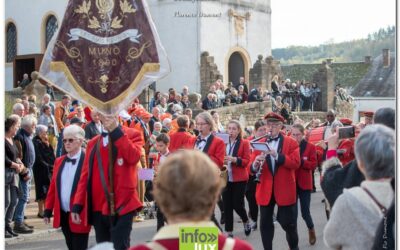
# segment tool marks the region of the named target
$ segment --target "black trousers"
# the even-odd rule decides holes
[[[228,182],[225,188],[222,193],[224,206],[225,222],[225,232],[233,232],[233,211],[235,210],[240,217],[243,222],[247,222],[248,219],[244,204],[244,198],[246,186],[246,181],[242,182]]]
[[[69,212],[65,212],[61,210],[60,218],[60,222],[62,230],[63,233],[69,250],[86,250],[88,247],[88,241],[89,233],[74,233],[70,230],[69,221]]]
[[[160,209],[157,205],[157,203],[155,204],[156,210],[157,226],[157,231],[159,231],[159,229],[160,229],[165,225],[166,219],[164,215]]]
[[[289,245],[290,249],[298,249],[298,241],[297,224],[295,211],[296,207],[295,204],[288,206],[278,206],[277,220],[286,233],[286,239]],[[270,202],[267,206],[260,206],[260,231],[264,248],[268,250],[272,250],[272,243],[274,235],[274,230],[273,217],[274,209],[276,202],[273,193]]]
[[[255,196],[256,188],[257,183],[254,181],[255,177],[256,176],[252,175],[249,178],[249,179],[246,186],[246,191],[245,195],[248,202],[249,208],[249,215],[252,220],[252,221],[257,222],[258,218],[258,212],[259,210],[258,205],[257,205]]]
[[[96,243],[107,242],[112,242],[114,245],[114,249],[119,250],[125,250],[129,248],[130,244],[130,235],[132,228],[133,218],[136,214],[136,212],[131,212],[124,215],[118,216],[115,220],[114,225],[111,225],[110,216],[102,215],[101,212],[93,212],[92,217],[92,222],[95,230],[96,238]]]

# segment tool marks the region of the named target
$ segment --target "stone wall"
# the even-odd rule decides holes
[[[205,97],[209,91],[211,85],[214,84],[217,79],[219,79],[223,80],[221,75],[216,64],[214,62],[214,57],[210,56],[208,52],[203,52],[201,55],[200,76],[201,89],[201,93],[202,97]]]
[[[279,61],[274,60],[272,56],[267,57],[263,61],[263,56],[259,54],[258,59],[254,64],[252,69],[251,67],[249,74],[250,80],[250,84],[249,88],[251,89],[255,87],[261,86],[264,89],[271,90],[270,82],[272,81],[273,76],[277,74],[280,78],[281,80],[283,77],[283,73]]]

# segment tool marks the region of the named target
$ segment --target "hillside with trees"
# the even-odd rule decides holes
[[[290,46],[286,48],[272,49],[272,55],[276,60],[280,60],[281,65],[288,65],[304,63],[320,63],[328,58],[332,58],[334,62],[348,62],[363,61],[365,56],[369,55],[374,58],[382,53],[382,49],[387,48],[394,53],[396,48],[395,44],[396,34],[395,35],[396,30],[395,26],[390,26],[385,29],[381,27],[378,31],[368,35],[367,38],[338,43],[327,42],[327,43],[317,46]]]

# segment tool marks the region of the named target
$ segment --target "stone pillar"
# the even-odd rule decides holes
[[[382,50],[383,56],[383,66],[385,67],[389,67],[390,65],[390,53],[389,49],[384,49]]]
[[[224,80],[223,79],[223,78],[219,71],[217,66],[214,62],[214,57],[210,56],[208,52],[203,52],[201,55],[200,75],[200,79],[201,87],[200,92],[202,96],[202,100],[204,97],[208,92],[211,85],[218,79]]]
[[[258,60],[254,63],[253,67],[249,71],[249,90],[250,90],[256,87],[260,86],[264,89],[268,88],[267,87],[267,65],[265,61],[263,61],[263,57],[262,55],[258,55]]]
[[[333,71],[325,61],[324,61],[321,66],[315,74],[314,72],[313,78],[313,82],[318,84],[319,87],[321,91],[320,97],[322,101],[321,107],[315,107],[316,112],[317,111],[326,111],[334,108],[334,73]]]
[[[364,63],[367,64],[371,64],[371,56],[365,56]]]
[[[266,58],[265,61],[267,65],[267,88],[270,92],[271,88],[271,84],[272,78],[276,75],[278,75],[280,80],[284,78],[283,72],[282,72],[279,60],[274,60],[272,56],[270,56]]]

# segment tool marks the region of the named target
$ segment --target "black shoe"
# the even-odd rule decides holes
[[[26,227],[24,223],[16,223],[14,226],[14,231],[17,233],[24,234],[28,234],[33,233],[33,229]]]
[[[12,238],[13,237],[6,229],[5,234],[5,238]]]
[[[244,224],[244,231],[246,236],[249,236],[252,230],[251,226],[249,222],[245,223]]]
[[[28,219],[27,218],[27,216],[24,216],[24,220]]]
[[[11,227],[12,226],[6,225],[6,229],[5,227],[6,232],[7,232],[13,236],[16,237],[19,235],[13,231]]]
[[[38,213],[37,216],[39,218],[44,218],[43,214]]]
[[[24,225],[29,228],[32,229],[34,229],[34,226],[29,225],[25,222],[24,221]]]

